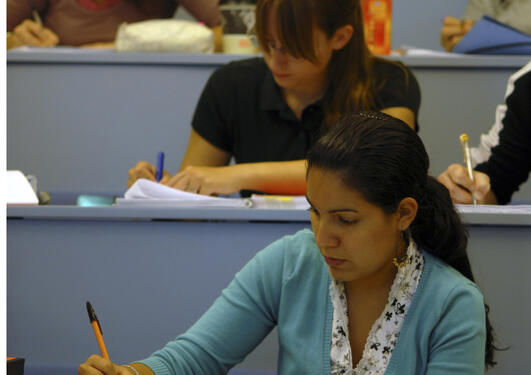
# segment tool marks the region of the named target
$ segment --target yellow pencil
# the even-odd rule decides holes
[[[43,26],[42,20],[37,10],[37,8],[34,1],[32,0],[30,0],[30,4],[32,11],[32,15],[34,20],[38,25]]]
[[[95,334],[99,347],[103,357],[107,359],[109,359],[109,357],[105,344],[103,340],[101,327],[98,320],[95,312],[91,304],[87,301],[86,305],[89,318]]]

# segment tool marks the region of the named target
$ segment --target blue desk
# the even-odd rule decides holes
[[[215,54],[210,55],[95,52],[89,53],[64,53],[51,50],[47,52],[31,52],[9,51],[7,57],[7,169],[18,169],[38,177],[40,189],[86,193],[123,191],[126,186],[127,172],[139,159],[155,162],[158,151],[166,151],[167,169],[175,173],[184,153],[190,130],[191,119],[197,101],[206,81],[214,69],[232,60],[242,59],[248,56]],[[466,129],[473,145],[477,144],[480,134],[487,131],[493,123],[495,107],[502,102],[508,77],[528,61],[529,56],[463,56],[447,58],[421,57],[405,57],[399,59],[412,68],[418,79],[423,93],[419,118],[420,132],[431,158],[431,170],[433,174],[441,173],[450,163],[462,161],[458,137]],[[531,183],[515,199],[531,201]]]
[[[309,226],[308,213],[297,211],[238,209],[165,209],[105,207],[85,208],[62,206],[52,207],[9,207],[7,214],[7,353],[25,356],[28,366],[52,365],[76,365],[98,349],[86,316],[85,301],[90,300],[98,311],[111,357],[121,363],[143,358],[189,327],[211,304],[235,273],[260,249],[279,237]],[[477,215],[463,215],[470,233],[469,255],[479,284],[491,309],[492,320],[502,345],[511,345],[511,350],[499,354],[500,366],[488,374],[522,374],[529,370],[528,352],[531,329],[528,313],[531,309],[531,274],[528,269],[531,262],[531,215]],[[249,369],[275,370],[277,345],[274,331],[240,367]]]

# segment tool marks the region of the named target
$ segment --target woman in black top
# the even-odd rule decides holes
[[[248,189],[279,194],[305,194],[305,153],[322,129],[333,123],[342,113],[359,110],[377,110],[401,119],[413,128],[417,128],[417,115],[420,103],[420,91],[413,74],[402,65],[375,57],[369,52],[364,38],[360,0],[259,0],[256,7],[256,32],[264,57],[231,63],[221,68],[212,75],[201,96],[193,120],[193,128],[179,173],[172,177],[167,172],[160,182],[179,189],[202,194],[229,194]],[[139,178],[154,179],[155,166],[143,161],[129,171],[129,185]],[[226,166],[233,155],[237,165]]]
[[[525,66],[510,77],[507,87],[505,105],[498,105],[496,111],[495,122],[488,134],[482,136],[478,148],[472,150],[472,163],[476,165],[474,169],[474,182],[470,179],[466,168],[459,164],[452,164],[442,173],[438,176],[438,180],[448,188],[454,203],[465,204],[472,204],[472,193],[479,204],[506,204],[510,202],[513,195],[528,178],[531,171],[531,60]]]

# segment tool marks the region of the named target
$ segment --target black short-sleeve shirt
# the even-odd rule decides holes
[[[254,58],[229,63],[216,70],[209,79],[201,95],[193,117],[192,126],[197,133],[211,144],[234,155],[236,163],[247,163],[267,161],[284,161],[304,159],[309,148],[318,136],[324,117],[322,101],[311,104],[304,109],[300,121],[284,100],[279,87],[275,82],[272,74],[262,58]],[[399,106],[410,108],[417,115],[420,103],[420,90],[414,75],[405,67],[381,60],[375,60],[376,79],[384,82],[375,98],[378,109]]]

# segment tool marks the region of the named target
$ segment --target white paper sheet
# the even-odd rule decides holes
[[[38,199],[29,182],[22,172],[15,170],[10,171],[6,171],[7,183],[7,199],[6,201],[7,205],[38,205]]]
[[[531,205],[471,205],[457,204],[456,206],[457,210],[461,213],[486,213],[509,214],[531,214]]]
[[[152,207],[229,207],[238,207],[262,209],[286,209],[305,210],[309,208],[309,204],[304,196],[255,195],[250,198],[227,198],[207,196],[186,192],[169,187],[156,182],[145,179],[139,179],[125,193],[123,198],[118,198],[115,203],[119,206]]]

